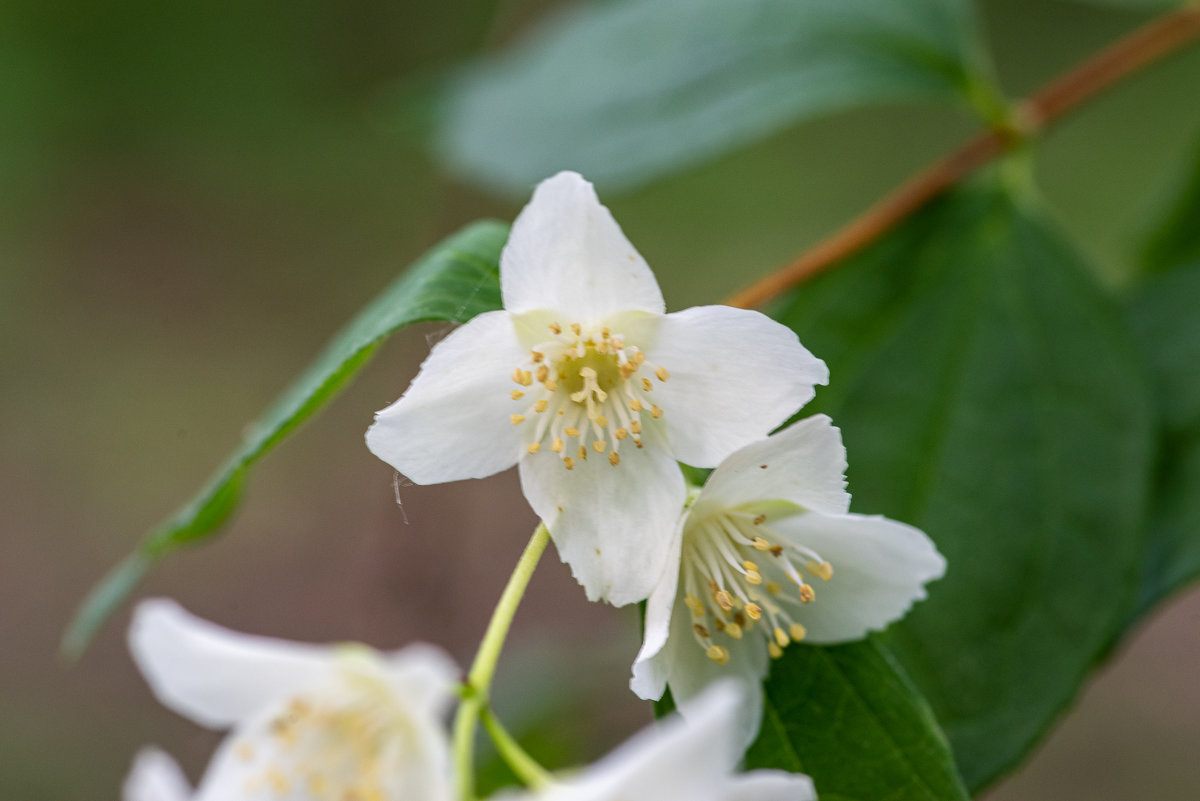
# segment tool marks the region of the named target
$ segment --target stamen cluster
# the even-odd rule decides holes
[[[662,408],[648,399],[655,386],[651,374],[660,383],[670,379],[666,366],[649,364],[645,352],[605,326],[587,330],[579,321],[564,327],[558,322],[549,323],[550,338],[530,349],[529,360],[513,368],[512,381],[519,386],[510,392],[512,400],[525,402],[522,411],[509,415],[512,425],[530,424],[525,449],[532,455],[545,449],[558,455],[567,471],[573,469],[578,461],[587,461],[590,451],[600,456],[606,453],[609,465],[620,465],[620,447],[627,438],[639,449],[643,447],[643,414],[656,421],[664,415]]]

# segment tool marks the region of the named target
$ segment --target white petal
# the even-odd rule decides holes
[[[418,485],[488,476],[512,466],[520,456],[523,433],[510,422],[510,414],[521,411],[511,397],[513,369],[529,359],[518,341],[510,315],[502,310],[481,314],[453,332],[435,346],[407,391],[398,401],[376,414],[375,422],[366,433],[367,448]]]
[[[593,452],[586,461],[577,460],[573,470],[566,470],[561,460],[548,451],[528,456],[520,462],[521,484],[527,500],[548,527],[563,561],[570,565],[574,576],[585,587],[589,600],[604,600],[618,606],[646,599],[662,574],[686,495],[682,472],[651,427],[647,427],[643,440],[645,448],[621,447],[619,465],[610,465],[605,455]]]
[[[623,234],[608,209],[600,204],[592,185],[576,173],[562,172],[538,185],[531,200],[516,219],[501,258],[500,271],[504,308],[515,314],[541,309],[554,309],[574,316],[566,322],[598,322],[611,313],[627,310],[641,310],[661,314],[665,309],[661,293],[649,267]]]
[[[918,529],[883,517],[852,514],[830,515],[810,512],[780,520],[772,525],[772,531],[789,541],[812,548],[834,566],[832,579],[814,582],[815,600],[804,606],[797,618],[807,629],[807,641],[822,643],[844,642],[861,638],[871,631],[881,629],[904,614],[913,603],[926,597],[924,584],[942,576],[946,563],[929,538]]]
[[[770,437],[742,448],[728,457],[713,471],[692,508],[692,515],[702,516],[716,509],[736,507],[760,501],[786,500],[809,509],[832,514],[845,513],[849,508],[850,496],[845,490],[846,453],[838,430],[824,414],[799,421]]]
[[[648,349],[649,362],[667,368],[670,378],[664,383],[655,383],[653,392],[663,413],[671,449],[680,461],[699,467],[711,467],[737,449],[764,437],[814,396],[814,385],[827,383],[827,366],[802,346],[793,331],[757,312],[721,306],[706,306],[667,315],[658,322],[657,340]]]
[[[454,695],[461,671],[450,656],[438,647],[422,643],[417,643],[382,656],[385,669],[396,694],[404,698],[415,714],[435,718],[443,712]]]
[[[723,796],[721,801],[816,801],[817,796],[811,779],[807,775],[774,770],[759,770],[737,777],[731,781],[728,788]]]
[[[688,720],[695,720],[697,713],[697,706],[708,689],[718,683],[734,683],[740,688],[743,699],[729,727],[739,755],[753,742],[760,728],[763,713],[762,682],[767,673],[769,657],[764,643],[751,639],[735,642],[729,648],[729,659],[723,666],[708,658],[692,635],[690,614],[681,598],[673,610],[670,639],[657,658],[667,662],[668,685],[679,712]]]
[[[680,566],[681,536],[686,520],[686,512],[679,520],[662,575],[647,600],[643,628],[643,642],[633,664],[630,685],[632,691],[642,699],[656,700],[662,697],[668,678],[668,661],[658,657],[668,641],[671,628],[672,612],[675,605]]]
[[[721,790],[741,753],[728,734],[742,702],[740,688],[724,682],[710,689],[705,695],[694,700],[692,716],[685,721],[673,715],[656,727],[643,730],[586,771],[578,780],[576,791],[562,794],[561,799],[620,799],[630,801],[714,801],[721,798]]]
[[[163,751],[153,748],[145,748],[138,753],[123,786],[122,797],[123,801],[188,801],[192,795],[192,788],[176,761]]]
[[[155,599],[141,602],[135,610],[129,633],[129,645],[135,661],[160,702],[201,725],[216,728],[227,727],[256,714],[275,700],[320,679],[330,671],[330,648],[237,633],[192,616],[171,600]]]

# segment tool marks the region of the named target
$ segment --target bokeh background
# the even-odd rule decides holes
[[[500,48],[555,4],[546,0],[350,0],[17,2],[0,8],[0,798],[74,801],[118,797],[121,778],[139,744],[160,743],[198,775],[216,739],[156,705],[125,653],[127,611],[105,627],[81,662],[69,667],[56,658],[57,640],[83,594],[140,536],[198,487],[250,422],[334,331],[421,251],[463,223],[484,215],[512,219],[521,201],[486,196],[444,172],[428,155],[399,99],[409,87],[475,54]],[[238,629],[308,640],[360,640],[386,648],[420,638],[442,644],[467,664],[507,575],[534,523],[512,474],[442,487],[393,486],[394,474],[361,445],[371,414],[398,396],[445,327],[427,326],[399,334],[331,408],[261,462],[242,508],[221,539],[166,561],[141,590],[144,595],[172,595],[198,614]],[[631,239],[656,268],[671,309],[715,301],[791,257],[973,130],[968,118],[945,108],[904,107],[851,112],[792,130],[635,192],[606,198]],[[991,801],[1133,798],[1192,801],[1200,795],[1200,643],[1200,593],[1178,596],[1123,646],[1024,770],[990,794]],[[1200,135],[1200,51],[1177,56],[1118,87],[1062,124],[1039,149],[1039,185],[1066,228],[1113,286],[1128,278],[1139,238]],[[634,612],[589,604],[551,550],[534,580],[502,662],[497,694],[502,712],[552,766],[593,758],[650,718],[648,708],[624,690],[639,628]],[[1133,11],[1040,0],[993,0],[982,5],[1000,76],[1009,94],[1019,95],[1145,19]]]

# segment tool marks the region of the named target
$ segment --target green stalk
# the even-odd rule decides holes
[[[474,737],[479,716],[488,704],[488,695],[498,658],[513,618],[538,562],[549,540],[549,532],[544,523],[540,523],[522,554],[496,606],[468,676],[463,700],[459,705],[454,724],[453,737],[454,761],[459,784],[460,801],[474,801]]]

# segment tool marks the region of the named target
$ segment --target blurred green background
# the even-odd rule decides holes
[[[156,742],[178,755],[196,778],[216,739],[156,705],[125,654],[122,616],[108,625],[80,663],[68,669],[55,658],[57,639],[86,588],[206,477],[250,421],[346,319],[422,250],[466,221],[489,215],[511,220],[522,200],[489,198],[439,170],[396,101],[437,71],[510,42],[554,3],[532,0],[179,3],[91,2],[0,5],[0,480],[4,497],[0,571],[0,798],[113,799],[137,746]],[[369,454],[360,440],[373,412],[398,397],[443,326],[404,332],[327,412],[263,462],[226,537],[164,563],[143,593],[170,594],[198,614],[239,629],[315,641],[357,639],[390,648],[418,638],[441,643],[465,664],[533,521],[512,474],[450,486],[394,488],[392,471]],[[908,106],[847,113],[795,129],[630,194],[603,197],[658,274],[671,309],[715,301],[789,258],[974,130],[965,113]],[[1195,591],[1170,603],[1116,658],[1027,768],[989,796],[993,801],[1140,797],[1194,801],[1200,791],[1200,687],[1195,683],[1200,597]],[[1200,137],[1200,52],[1193,49],[1122,84],[1055,130],[1039,149],[1037,177],[1048,202],[1107,282],[1119,286],[1131,273],[1138,241]],[[587,604],[564,567],[547,554],[518,620],[496,691],[516,730],[553,721],[534,749],[554,765],[592,758],[650,718],[648,708],[624,690],[639,631],[634,612]],[[987,30],[1005,90],[1018,96],[1145,19],[1134,12],[1041,0],[997,0],[982,4]]]

